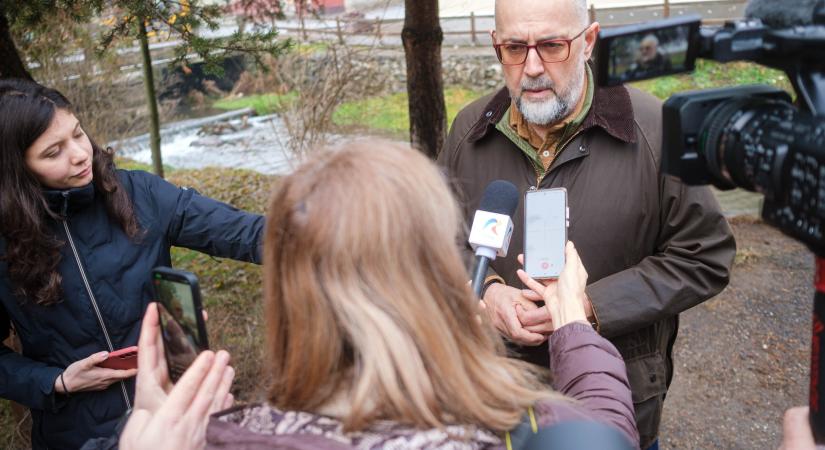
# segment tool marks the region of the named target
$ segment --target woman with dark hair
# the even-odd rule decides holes
[[[85,134],[67,99],[58,92],[24,80],[0,80],[0,343],[14,331],[22,343],[22,355],[0,344],[0,396],[30,407],[33,419],[32,440],[33,448],[77,448],[92,437],[111,435],[119,418],[132,407],[135,370],[116,370],[99,367],[111,351],[137,344],[142,315],[151,299],[150,272],[154,266],[171,265],[170,246],[188,247],[213,255],[259,263],[263,219],[200,195],[193,190],[177,188],[148,172],[116,170],[112,150],[99,147]]]

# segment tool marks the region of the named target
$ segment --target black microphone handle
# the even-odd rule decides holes
[[[481,296],[488,267],[489,267],[490,259],[484,256],[478,256],[477,255],[472,273],[472,288],[477,298],[481,299]]]

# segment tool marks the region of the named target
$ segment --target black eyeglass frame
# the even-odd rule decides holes
[[[525,64],[531,49],[535,50],[540,60],[545,63],[557,63],[566,61],[569,59],[571,46],[572,42],[582,36],[591,26],[590,24],[580,32],[571,38],[567,39],[552,39],[539,41],[532,45],[520,43],[503,43],[493,44],[498,60],[502,65],[513,66]],[[564,59],[552,61],[547,61],[542,57],[541,53],[538,49],[539,46],[547,43],[564,43],[566,46],[567,53]],[[505,63],[502,58],[501,47],[503,46],[518,46],[526,48],[527,50],[524,54],[524,59],[518,63]]]

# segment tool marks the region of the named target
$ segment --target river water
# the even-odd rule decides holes
[[[284,174],[291,171],[295,163],[295,159],[291,157],[287,146],[289,138],[282,120],[276,115],[254,117],[249,115],[249,111],[237,111],[207,118],[174,123],[164,127],[161,133],[161,151],[164,164],[175,168],[200,168],[211,166],[248,169],[267,174]],[[151,154],[148,134],[110,143],[120,155],[142,163],[151,164]]]

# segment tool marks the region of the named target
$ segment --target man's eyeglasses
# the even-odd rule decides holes
[[[520,65],[525,63],[530,49],[535,49],[540,59],[546,63],[554,63],[566,61],[570,55],[571,42],[582,36],[589,27],[588,26],[572,38],[568,39],[555,39],[540,41],[533,45],[521,43],[510,43],[494,44],[495,51],[500,62],[504,65]]]

